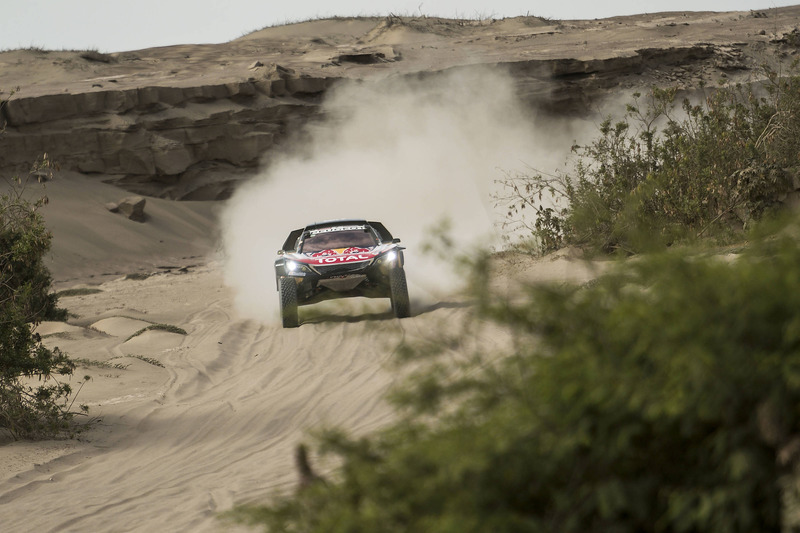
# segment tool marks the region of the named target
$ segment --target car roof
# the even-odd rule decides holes
[[[294,249],[297,242],[301,235],[307,231],[322,229],[330,227],[343,226],[348,226],[369,225],[379,234],[381,241],[386,242],[392,241],[393,237],[381,222],[373,221],[368,221],[364,219],[336,219],[312,223],[303,228],[297,229],[291,232],[289,236],[285,241],[282,249],[286,251],[290,251]]]
[[[364,219],[339,219],[335,220],[331,220],[320,222],[315,223],[308,225],[304,228],[304,231],[309,231],[331,227],[342,226],[362,225],[366,225],[369,223]]]

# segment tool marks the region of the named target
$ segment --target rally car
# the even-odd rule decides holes
[[[352,219],[315,223],[291,232],[279,252],[275,262],[276,284],[279,295],[283,328],[298,327],[298,306],[314,304],[328,299],[349,297],[390,298],[395,317],[402,318],[410,316],[410,306],[404,267],[403,247],[380,222]]]

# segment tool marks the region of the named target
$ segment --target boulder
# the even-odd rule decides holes
[[[113,203],[106,204],[107,209],[112,212],[124,214],[129,219],[138,222],[145,222],[146,218],[144,211],[146,200],[143,196],[130,196],[124,198],[115,204]]]

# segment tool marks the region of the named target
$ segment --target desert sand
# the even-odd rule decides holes
[[[120,263],[99,270],[94,278],[80,265],[60,270],[73,272],[66,282],[57,281],[56,287],[95,287],[101,293],[63,298],[61,302],[74,316],[66,323],[43,322],[38,329],[48,346],[58,346],[76,358],[97,363],[80,365],[71,380],[76,389],[84,382],[77,401],[88,405],[96,426],[76,440],[37,442],[7,442],[0,446],[0,509],[4,531],[221,531],[230,527],[215,516],[237,503],[265,500],[273,491],[293,490],[297,480],[292,459],[294,446],[309,439],[309,431],[336,424],[358,433],[379,427],[393,416],[381,397],[398,376],[390,364],[398,342],[436,334],[437,328],[457,322],[466,305],[455,294],[452,299],[414,308],[412,317],[401,321],[393,318],[387,301],[331,305],[301,314],[302,327],[284,331],[278,321],[262,323],[237,317],[230,289],[224,285],[218,255],[210,240],[185,257],[163,256],[157,247],[139,246],[139,255],[129,273],[152,273],[145,279],[129,279]],[[563,256],[507,265],[505,271],[551,279],[585,279],[593,273],[580,263]],[[158,236],[167,242],[186,238],[179,222],[188,220],[184,205],[166,201],[151,213],[153,223],[169,221]],[[86,259],[92,249],[111,251],[112,245],[64,226],[57,231],[55,240],[76,243]],[[73,184],[59,193],[51,218],[65,217],[63,206],[90,195],[95,186]],[[172,324],[186,330],[186,336],[155,329],[129,339],[131,334],[152,323]],[[212,227],[212,216],[203,220]]]
[[[337,303],[301,311],[301,328],[284,330],[278,320],[246,319],[237,312],[233,290],[225,282],[219,215],[224,202],[176,202],[148,197],[144,224],[110,213],[104,205],[130,193],[92,177],[60,171],[45,189],[52,202],[43,211],[55,238],[49,261],[57,290],[92,286],[101,292],[61,299],[72,316],[67,323],[43,323],[37,328],[48,346],[60,348],[81,362],[71,381],[79,393],[76,403],[89,405],[93,426],[77,439],[40,442],[0,441],[0,529],[5,532],[48,531],[219,531],[247,529],[219,521],[217,514],[241,503],[263,501],[276,491],[292,491],[297,482],[292,449],[318,428],[337,425],[359,434],[379,428],[393,417],[383,395],[400,378],[391,364],[398,342],[436,336],[440,328],[458,323],[470,306],[457,292],[412,303],[412,318],[394,320],[387,301]],[[619,48],[641,47],[646,37],[639,32],[659,24],[666,36],[683,30],[681,13],[652,17],[558,24],[543,21],[535,32],[515,21],[480,28],[463,47],[462,64],[475,49],[490,54],[493,42],[511,42],[516,52],[523,55],[525,39],[553,39],[552,57],[564,57],[564,47],[592,48],[595,37],[612,51],[608,35],[618,26]],[[255,34],[232,43],[228,58],[210,58],[211,50],[197,44],[147,52],[158,60],[135,62],[127,74],[134,76],[214,77],[218,61],[232,61],[239,49],[257,46],[264,35]],[[597,272],[565,252],[536,260],[527,258],[502,261],[495,282],[499,291],[518,280],[585,281]],[[265,30],[270,40],[298,50],[311,38],[323,39],[326,59],[337,46],[374,27],[373,21],[340,20],[315,22]],[[71,86],[103,73],[65,70],[56,61],[36,61],[7,71],[31,91],[46,92],[51,84]],[[453,56],[437,52],[447,36],[432,32],[421,43],[419,32],[386,31],[376,44],[399,47],[412,42],[406,54],[424,62],[451,61]],[[706,14],[699,18],[727,38],[726,21],[742,21],[747,14]],[[169,74],[163,68],[171,56],[194,57],[184,71]],[[184,329],[187,335],[158,330],[130,336],[150,324],[170,324]],[[568,27],[587,36],[575,42],[562,37]],[[123,85],[129,79],[118,63],[111,74]],[[26,52],[18,52],[15,65],[24,64]],[[318,466],[325,472],[336,467],[323,461]],[[274,301],[277,293],[267,291],[262,298]],[[754,32],[764,24],[748,19]],[[415,282],[409,279],[414,301]]]

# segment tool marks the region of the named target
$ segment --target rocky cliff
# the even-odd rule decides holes
[[[656,85],[672,85],[686,91],[761,78],[760,64],[789,62],[799,46],[800,6],[759,13],[668,13],[592,21],[549,21],[533,17],[477,21],[387,17],[317,21],[262,30],[232,42],[218,45],[185,45],[113,54],[88,51],[56,52],[21,50],[0,53],[4,104],[0,109],[6,128],[0,144],[0,172],[21,172],[45,153],[63,167],[117,183],[136,193],[178,199],[221,199],[229,196],[236,183],[297,140],[305,124],[320,117],[320,104],[328,90],[347,79],[390,82],[404,76],[436,76],[451,69],[498,68],[511,73],[524,103],[547,113],[584,113],[608,95]]]
[[[10,99],[2,115],[7,125],[6,135],[0,144],[0,167],[20,170],[45,152],[62,167],[88,174],[102,175],[140,193],[180,199],[226,198],[240,170],[255,167],[262,156],[272,150],[291,132],[299,129],[318,109],[318,97],[330,83],[328,78],[301,80],[306,83],[253,82],[249,81],[189,87],[150,86],[127,89],[45,95]]]

